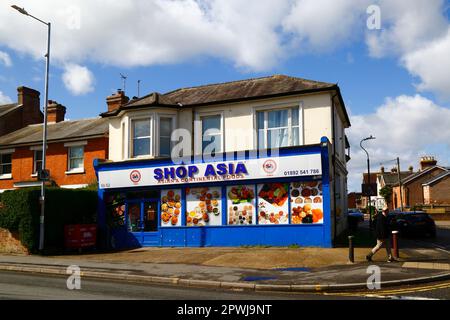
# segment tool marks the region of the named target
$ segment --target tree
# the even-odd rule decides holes
[[[384,199],[386,202],[386,204],[389,204],[391,202],[392,196],[393,190],[392,192],[392,187],[388,185],[387,185],[380,189],[380,194]]]

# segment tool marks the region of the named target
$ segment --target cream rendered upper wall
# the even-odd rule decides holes
[[[128,159],[130,130],[130,119],[147,115],[155,115],[159,113],[172,113],[174,118],[174,127],[186,129],[192,134],[194,141],[198,143],[199,133],[194,131],[194,121],[202,115],[214,113],[223,114],[224,140],[225,151],[237,151],[255,149],[257,144],[256,125],[256,112],[260,110],[268,110],[280,108],[300,106],[301,129],[300,138],[300,144],[316,144],[320,142],[321,137],[326,136],[333,143],[332,133],[331,94],[326,92],[304,95],[267,99],[249,102],[243,102],[213,106],[197,107],[194,111],[190,108],[170,109],[143,109],[136,111],[128,111],[119,116],[110,118],[109,137],[109,154],[110,160],[119,161]],[[154,136],[157,137],[157,131],[154,127]]]
[[[303,124],[301,132],[301,144],[316,144],[320,142],[321,137],[326,136],[332,142],[331,98],[329,93],[320,93],[293,97],[270,99],[265,99],[264,101],[244,102],[226,105],[197,108],[195,114],[222,113],[224,117],[225,137],[224,136],[225,151],[235,151],[255,149],[257,144],[256,126],[256,111],[275,109],[279,108],[301,106]]]

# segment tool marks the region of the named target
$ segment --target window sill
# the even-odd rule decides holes
[[[36,177],[39,175],[37,173],[33,173],[32,175],[31,173],[31,177]]]
[[[2,174],[4,175],[0,175],[0,180],[3,180],[12,179],[12,174]]]
[[[84,174],[85,172],[85,170],[83,169],[73,169],[75,170],[70,170],[65,172],[66,175],[79,174]]]

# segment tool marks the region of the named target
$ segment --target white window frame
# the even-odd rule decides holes
[[[66,174],[85,173],[84,163],[85,157],[85,144],[76,143],[78,144],[72,143],[68,143],[64,146],[68,148],[67,153],[67,171],[64,173]],[[83,158],[82,167],[80,168],[71,168],[70,163],[71,158],[70,153],[70,149],[76,147],[81,147],[83,150]]]
[[[221,137],[220,141],[221,145],[221,149],[220,153],[226,152],[225,147],[225,126],[224,111],[210,111],[208,112],[197,112],[195,115],[195,123],[194,128],[195,142],[194,146],[195,154],[200,155],[203,153],[203,148],[202,123],[202,117],[215,116],[220,116],[220,124],[221,126],[220,131]]]
[[[154,139],[155,135],[154,124],[155,115],[153,114],[142,114],[144,115],[130,117],[128,122],[129,126],[128,135],[128,157],[131,159],[136,159],[154,157]],[[134,127],[133,122],[136,121],[141,121],[143,120],[148,120],[150,127],[150,136],[149,154],[144,155],[134,156],[134,152],[133,148],[134,142],[134,136],[133,132]]]
[[[12,157],[15,150],[16,149],[3,149],[5,150],[0,150],[0,156],[7,154],[10,154],[11,156],[11,164],[10,162],[11,168],[11,173],[5,174],[0,174],[0,180],[5,179],[11,179],[12,177]],[[3,164],[4,163],[0,164],[3,165]]]
[[[303,134],[304,129],[303,118],[303,102],[296,105],[292,104],[280,104],[268,106],[254,108],[254,124],[255,132],[254,145],[254,149],[258,149],[259,130],[258,127],[258,112],[264,112],[264,123],[265,139],[263,149],[267,147],[268,138],[267,140],[267,134],[270,130],[279,129],[279,128],[268,128],[268,113],[271,111],[288,110],[288,122],[287,126],[288,132],[288,140],[289,146],[294,146],[292,143],[292,109],[298,108],[298,114],[299,142],[298,146],[304,145]],[[284,128],[286,127],[279,127]]]
[[[171,119],[171,135],[169,136],[171,147],[170,149],[172,150],[173,144],[171,140],[171,136],[176,127],[176,114],[164,113],[157,113],[156,117],[158,120],[155,126],[156,128],[155,127],[157,134],[157,139],[155,143],[156,150],[154,154],[156,154],[161,157],[160,150],[160,139],[161,135],[160,126],[160,119],[163,118],[167,118]],[[170,153],[168,156],[171,157]]]
[[[41,164],[41,168],[42,168],[43,156],[42,147],[38,147],[33,149],[33,165],[32,176],[35,177],[36,177],[38,173],[37,174],[36,158],[36,154],[39,152],[41,152],[42,155],[42,159],[40,160]]]

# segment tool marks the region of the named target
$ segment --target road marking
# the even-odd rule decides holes
[[[442,284],[434,285],[418,287],[401,289],[391,290],[382,290],[374,292],[374,294],[371,294],[366,291],[364,292],[353,292],[355,293],[347,292],[325,292],[320,294],[326,295],[347,296],[383,296],[396,294],[411,293],[429,291],[433,290],[440,289],[450,288],[450,283],[444,283]]]

